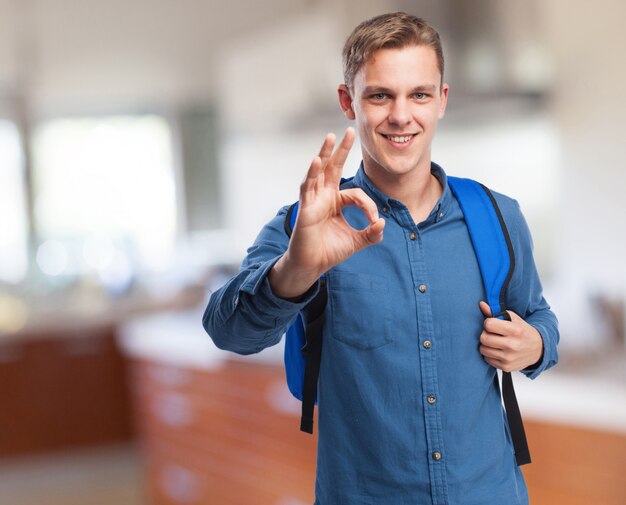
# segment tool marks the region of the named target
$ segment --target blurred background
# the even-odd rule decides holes
[[[234,271],[260,228],[282,205],[296,201],[299,182],[327,131],[341,133],[348,124],[336,104],[336,86],[342,81],[340,54],[345,37],[361,19],[399,9],[427,18],[443,35],[450,103],[435,142],[433,156],[449,173],[475,178],[518,199],[530,225],[545,292],[561,322],[560,365],[534,382],[515,377],[534,462],[525,469],[533,504],[626,504],[626,319],[625,148],[623,121],[626,116],[625,3],[606,0],[420,0],[229,0],[0,0],[0,501],[1,505],[164,504],[237,504],[300,505],[312,502],[316,441],[298,432],[298,407],[284,385],[280,346],[244,360],[216,350],[199,324],[208,295]],[[361,156],[356,145],[346,166],[346,175],[354,174]]]

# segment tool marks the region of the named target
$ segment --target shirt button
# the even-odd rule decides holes
[[[417,236],[415,232],[411,232],[409,236],[410,240],[414,241],[414,239],[415,241]]]
[[[382,209],[382,210],[384,213],[388,213],[389,212],[389,208],[387,206],[383,206]]]
[[[436,402],[436,397],[433,395],[429,395],[427,398],[427,402],[432,405],[433,404]]]
[[[423,347],[426,349],[430,349],[432,344],[431,345],[431,341],[427,340],[426,339],[423,343]]]
[[[427,290],[427,288],[425,284],[420,284],[418,288],[419,292],[421,293],[425,293]]]
[[[436,451],[432,453],[432,458],[436,461],[437,461],[441,460],[442,456],[440,452],[438,451]]]

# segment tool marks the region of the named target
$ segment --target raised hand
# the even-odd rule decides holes
[[[343,166],[354,141],[355,135],[353,128],[348,128],[338,148],[333,152],[336,140],[333,134],[327,135],[318,156],[314,158],[300,188],[300,203],[297,220],[287,251],[270,271],[269,280],[273,290],[279,297],[292,298],[305,293],[324,272],[343,261],[355,253],[382,240],[383,236],[384,220],[379,217],[376,205],[363,190],[356,188],[340,191],[339,187]],[[363,211],[370,223],[368,227],[362,230],[356,230],[349,225],[341,212],[344,207],[357,205]]]

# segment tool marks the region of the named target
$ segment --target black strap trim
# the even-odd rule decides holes
[[[510,432],[518,466],[531,463],[530,453],[521,414],[514,389],[512,378],[510,372],[502,372],[502,396],[507,416]],[[499,296],[499,300],[501,313],[492,315],[492,317],[501,317],[505,320],[511,321],[511,319],[505,307],[505,298],[506,292],[514,271],[515,265],[515,256],[510,236],[501,212],[491,191],[485,186],[481,184],[492,203],[502,229],[509,255],[510,261],[509,271],[508,271]]]
[[[313,434],[314,416],[314,410],[317,399],[317,387],[321,363],[322,339],[325,311],[327,300],[326,278],[322,275],[318,293],[306,306],[302,312],[305,323],[305,344],[301,350],[305,356],[305,368],[302,395],[302,405],[300,430],[309,434]],[[289,208],[284,220],[284,228],[287,235],[291,237],[293,230],[291,224],[293,213],[297,212],[298,202],[294,202]]]
[[[510,431],[514,448],[517,465],[520,466],[531,463],[531,458],[521,414],[514,390],[512,378],[510,372],[502,372],[502,394],[507,416]]]
[[[522,418],[514,388],[511,373],[502,371],[502,397],[505,408],[516,459],[517,465],[520,466],[531,463],[531,458]],[[504,305],[501,304],[502,312],[492,317],[502,316],[503,320],[512,321],[509,313],[504,309]]]
[[[505,295],[515,268],[515,254],[507,227],[495,198],[490,190],[484,185],[480,184],[488,196],[492,203],[500,224],[504,236],[508,251],[510,260],[509,270],[508,270],[507,275],[500,291],[499,300],[502,311],[504,311],[505,303]]]
[[[284,229],[288,237],[291,237],[293,230],[291,224],[292,217],[293,213],[295,210],[298,202],[294,202],[289,208],[285,217],[284,222]]]
[[[302,399],[301,431],[312,434],[314,421],[314,409],[317,398],[317,388],[321,363],[322,341],[323,328],[325,316],[325,309],[327,302],[327,294],[326,281],[323,276],[320,281],[320,287],[317,295],[306,307],[304,316],[306,321],[305,334],[305,344],[302,349],[306,360]]]

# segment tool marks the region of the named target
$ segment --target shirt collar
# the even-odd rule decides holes
[[[431,172],[439,181],[442,187],[442,194],[429,216],[425,221],[428,222],[438,222],[446,216],[453,197],[447,181],[447,175],[441,166],[431,161]],[[395,206],[401,203],[388,196],[378,189],[365,173],[362,161],[353,180],[354,184],[365,189],[368,194],[372,197],[381,212],[385,213]]]

